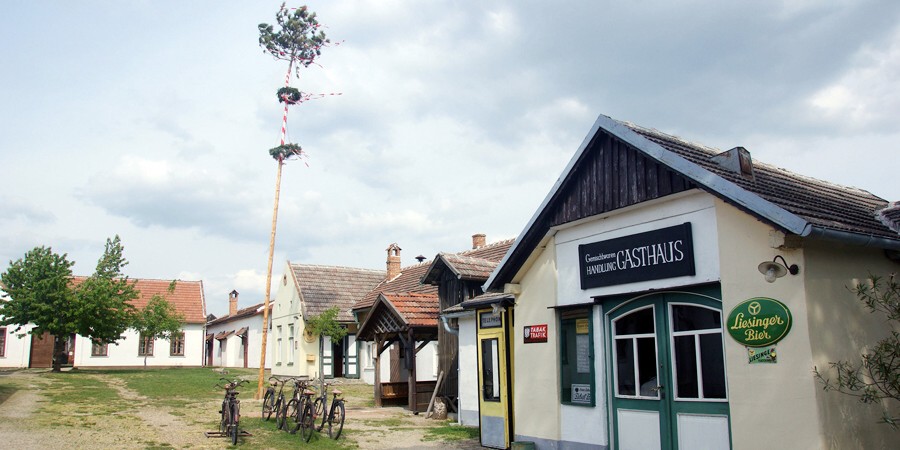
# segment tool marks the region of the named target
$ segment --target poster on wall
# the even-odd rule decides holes
[[[695,270],[691,223],[684,224],[587,244],[579,245],[579,262],[581,289],[585,289],[644,281],[695,275]]]
[[[576,369],[577,373],[591,373],[590,354],[590,344],[589,335],[579,334],[575,336],[576,340],[576,352],[577,362]]]
[[[589,384],[571,384],[571,403],[587,404],[591,404],[591,389]]]
[[[756,348],[748,347],[748,360],[749,364],[770,363],[777,363],[777,355],[775,345],[772,346]]]

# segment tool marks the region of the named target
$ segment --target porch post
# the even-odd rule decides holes
[[[380,334],[376,334],[374,341],[375,345],[374,368],[374,395],[375,407],[382,407],[382,392],[380,370],[380,357],[383,341]]]
[[[408,332],[407,347],[406,352],[408,367],[408,407],[411,412],[417,412],[416,371],[416,352],[414,351],[415,341],[413,328],[409,328]]]

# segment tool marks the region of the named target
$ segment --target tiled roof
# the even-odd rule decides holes
[[[438,283],[445,266],[460,279],[480,281],[486,280],[515,240],[505,240],[479,248],[458,253],[439,253],[437,258],[423,277],[422,282],[432,284]]]
[[[457,255],[468,257],[477,258],[498,262],[503,258],[515,239],[508,239],[496,242],[474,249],[458,252]]]
[[[262,314],[264,303],[260,303],[246,308],[240,309],[233,315],[228,315],[214,319],[206,323],[208,326],[220,324],[244,318],[258,314]],[[273,305],[269,305],[271,310]]]
[[[332,307],[337,306],[340,310],[338,321],[351,322],[355,320],[349,310],[357,301],[365,296],[384,279],[385,272],[376,270],[344,267],[300,264],[291,264],[295,279],[298,283],[306,315],[317,315]]]
[[[900,201],[895,201],[877,212],[876,217],[879,221],[890,229],[897,233],[900,233]]]
[[[753,161],[753,178],[745,177],[720,165],[710,158],[722,152],[650,129],[644,128],[628,123],[623,124],[648,139],[713,173],[815,225],[834,230],[898,239],[898,233],[890,229],[876,218],[876,211],[886,207],[888,202],[862,189],[847,187],[804,176],[764,163]]]
[[[431,265],[431,261],[424,262],[401,269],[401,274],[391,280],[385,280],[383,271],[382,273],[380,283],[363,296],[357,297],[362,299],[352,306],[352,310],[357,310],[369,308],[374,304],[378,297],[383,292],[408,293],[427,294],[437,296],[437,287],[430,285],[421,284],[420,280]]]
[[[395,309],[399,312],[408,325],[414,327],[436,327],[438,318],[438,309],[439,301],[436,294],[406,293],[382,293],[381,295],[393,305]]]
[[[139,309],[144,308],[152,297],[157,294],[166,298],[175,308],[177,312],[183,315],[186,323],[206,323],[205,302],[202,281],[183,281],[177,280],[174,291],[170,294],[168,290],[171,280],[136,279],[130,277],[129,281],[135,282],[135,287],[140,293],[139,297],[133,301],[132,305]],[[81,276],[75,276],[72,283],[77,286],[88,278]]]

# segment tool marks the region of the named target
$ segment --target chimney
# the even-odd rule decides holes
[[[484,234],[476,234],[472,235],[472,249],[477,249],[485,246],[486,244],[486,235]]]
[[[420,263],[424,262],[427,258],[423,255],[420,255],[415,257],[415,259]]]
[[[401,272],[401,262],[400,253],[401,249],[396,243],[392,243],[387,249],[387,259],[386,263],[387,267],[387,272],[386,276],[387,280],[391,280],[397,277]]]
[[[746,148],[739,146],[713,156],[710,159],[723,168],[739,175],[747,179],[754,180],[754,176],[752,160],[750,153]]]
[[[235,315],[237,311],[239,293],[235,289],[229,293],[229,316]]]

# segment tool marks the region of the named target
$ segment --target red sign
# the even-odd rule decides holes
[[[524,343],[542,343],[547,342],[548,330],[548,324],[542,324],[540,325],[532,325],[524,327]]]

